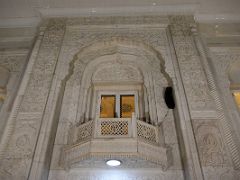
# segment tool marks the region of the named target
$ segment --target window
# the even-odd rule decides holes
[[[234,92],[233,95],[237,105],[239,108],[240,110],[240,92]]]
[[[115,111],[116,104],[115,106],[116,101],[116,97],[113,95],[102,95],[101,98],[100,113],[100,118],[114,118],[115,116],[116,109]]]
[[[120,95],[120,117],[123,118],[130,118],[132,117],[132,113],[135,112],[135,105],[134,100],[135,102],[134,95]]]
[[[136,98],[135,94],[125,93],[115,93],[111,94],[101,94],[100,97],[100,118],[130,118],[132,117],[132,113],[135,112],[135,104]]]

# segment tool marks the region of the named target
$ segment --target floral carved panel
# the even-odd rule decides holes
[[[199,151],[200,155],[200,159],[203,166],[225,166],[229,165],[229,162],[228,157],[226,153],[225,146],[222,139],[220,131],[218,126],[218,120],[195,120],[194,123],[194,129],[196,137],[197,144]]]

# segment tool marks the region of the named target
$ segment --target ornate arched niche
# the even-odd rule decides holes
[[[136,163],[131,165],[131,162],[137,161],[140,167],[142,162],[166,169],[171,163],[171,149],[165,146],[164,135],[161,125],[168,111],[163,98],[164,88],[169,85],[166,74],[164,71],[161,57],[152,49],[142,44],[138,46],[133,43],[129,43],[117,41],[111,42],[103,42],[99,44],[95,44],[84,49],[76,55],[71,67],[72,67],[66,83],[62,109],[65,107],[74,107],[66,112],[59,116],[69,119],[73,125],[69,132],[68,144],[63,150],[64,157],[62,165],[66,167],[83,166],[86,159],[99,162],[103,164],[107,158],[116,158],[128,163],[128,166],[136,166]],[[115,108],[113,113],[106,117],[101,114],[103,110],[103,99],[106,99],[106,94],[108,99],[114,98],[108,102]],[[130,116],[125,114],[133,107]],[[129,99],[123,100],[127,95]],[[133,158],[135,161],[128,161]],[[71,95],[72,98],[67,98]]]

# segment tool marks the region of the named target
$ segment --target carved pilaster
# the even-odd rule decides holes
[[[195,128],[194,135],[197,141],[198,150],[202,167],[231,166],[229,160],[229,156],[226,150],[225,142],[228,144],[235,166],[238,166],[239,162],[239,158],[237,154],[237,150],[233,140],[231,131],[229,128],[229,123],[225,121],[223,110],[215,85],[215,83],[207,61],[206,53],[200,41],[194,24],[187,19],[172,17],[171,29],[174,46],[180,69],[186,95],[188,102],[191,115],[192,123]],[[204,176],[207,176],[208,172],[204,172]]]
[[[239,49],[234,50],[230,48],[212,48],[211,60],[215,69],[217,70],[215,79],[218,83],[218,87],[221,90],[216,95],[217,107],[223,131],[224,139],[227,145],[227,149],[228,149],[231,156],[234,168],[240,170],[240,156],[239,135],[239,113],[233,98],[230,90],[229,71],[228,73],[229,67],[235,63],[240,61],[240,53]]]
[[[41,43],[40,47],[33,50],[28,67],[24,76],[22,84],[18,93],[18,95],[23,94],[22,98],[18,97],[15,102],[20,104],[15,106],[15,116],[11,116],[11,131],[8,132],[8,143],[3,145],[6,147],[1,160],[0,169],[1,169],[0,174],[1,179],[27,179],[33,156],[41,122],[49,91],[55,68],[62,42],[63,37],[65,30],[65,25],[64,20],[51,20],[49,21],[42,40],[37,40],[37,46]],[[30,114],[37,114],[37,116],[33,116]],[[39,38],[41,39],[41,33]],[[30,72],[32,76],[29,76]]]
[[[180,16],[174,16],[170,18],[171,22],[170,29],[173,41],[176,54],[182,77],[191,114],[192,118],[202,118],[201,116],[204,114],[210,114],[207,116],[212,116],[213,112],[215,112],[215,106],[213,102],[208,85],[207,79],[205,74],[200,60],[200,56],[195,45],[194,40],[191,29],[191,25],[195,22],[190,17]]]
[[[176,60],[173,62],[175,69],[177,83],[174,82],[175,91],[176,95],[178,111],[179,111],[180,120],[179,124],[181,128],[181,132],[179,132],[183,138],[179,140],[182,151],[186,156],[183,160],[183,166],[185,167],[186,179],[203,179],[203,175],[200,162],[192,124],[190,115],[192,115],[193,110],[197,110],[203,107],[204,103],[203,104],[204,93],[201,94],[201,89],[197,89],[201,86],[201,80],[200,82],[191,78],[199,78],[202,72],[199,68],[199,62],[196,50],[194,47],[190,26],[194,22],[191,16],[169,16],[170,22],[169,31],[169,42],[172,47],[172,51],[174,54],[173,58]],[[201,99],[199,96],[198,98],[199,94],[203,96]]]

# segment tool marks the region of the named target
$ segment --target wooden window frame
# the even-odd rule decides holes
[[[120,115],[121,111],[120,113],[120,103],[121,103],[120,101],[121,95],[133,95],[134,97],[134,107],[135,105],[134,109],[136,115],[137,114],[139,113],[138,104],[138,92],[136,91],[99,91],[98,96],[98,103],[97,101],[98,106],[97,115],[98,113],[97,117],[100,118],[101,118],[100,115],[101,101],[101,97],[104,96],[110,96],[114,95],[115,97],[115,108],[116,114],[114,118],[121,118]]]

